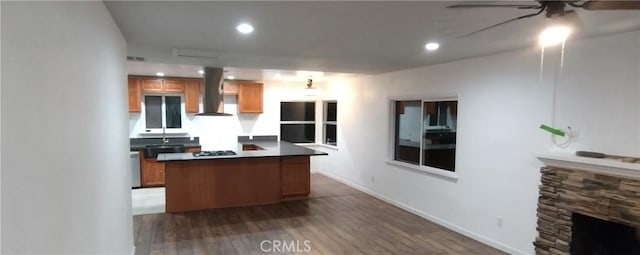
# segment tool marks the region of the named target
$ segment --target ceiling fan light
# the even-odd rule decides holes
[[[540,33],[539,38],[539,42],[542,47],[546,47],[560,44],[565,42],[570,35],[572,31],[570,27],[562,25],[558,25],[552,26],[546,28]]]

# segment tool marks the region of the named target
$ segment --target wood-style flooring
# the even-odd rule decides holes
[[[260,206],[218,209],[186,213],[168,214],[154,214],[134,216],[134,229],[136,254],[303,254],[388,254],[505,254],[499,251],[407,212],[320,174],[313,174],[310,199]]]

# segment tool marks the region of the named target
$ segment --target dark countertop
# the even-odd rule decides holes
[[[171,137],[167,138],[169,141],[167,144],[163,143],[162,138],[130,138],[130,151],[137,151],[142,150],[148,145],[183,145],[187,148],[201,147],[198,137],[194,137],[192,141],[190,137]]]
[[[236,155],[215,156],[201,157],[194,157],[192,153],[162,153],[157,156],[157,161],[161,162],[168,161],[203,160],[227,159],[240,158],[265,157],[299,156],[313,156],[328,155],[327,153],[295,145],[288,142],[280,141],[259,141],[255,140],[253,141],[241,141],[238,143],[238,147],[235,151]],[[263,149],[264,150],[243,151],[242,148],[243,144],[253,144]]]

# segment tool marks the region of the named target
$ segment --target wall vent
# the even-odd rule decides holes
[[[144,57],[132,56],[127,56],[127,60],[129,61],[144,62],[145,60],[145,58]]]

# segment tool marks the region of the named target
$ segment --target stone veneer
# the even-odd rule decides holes
[[[570,254],[570,250],[572,222],[572,213],[578,213],[596,218],[640,228],[640,179],[631,179],[578,170],[573,170],[550,167],[544,167],[540,169],[542,174],[537,214],[537,226],[538,236],[534,242],[536,255],[559,254]]]

